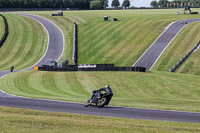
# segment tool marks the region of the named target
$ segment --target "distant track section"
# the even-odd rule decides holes
[[[143,54],[136,62],[133,66],[147,67],[146,68],[147,70],[151,70],[154,65],[159,58],[168,46],[172,41],[178,34],[182,29],[183,27],[189,23],[196,22],[200,21],[200,19],[192,19],[188,20],[182,20],[174,22],[170,25],[165,30],[153,43]],[[181,23],[182,22],[184,23]]]
[[[49,20],[45,18],[39,16],[28,14],[19,14],[21,15],[29,17],[39,22],[46,30],[48,34],[48,46],[45,54],[41,59],[41,60],[37,62],[34,66],[30,67],[29,70],[34,69],[32,68],[36,65],[38,66],[45,65],[50,65],[51,63],[51,61],[58,61],[62,55],[63,54],[64,44],[64,36],[60,29],[53,23]]]

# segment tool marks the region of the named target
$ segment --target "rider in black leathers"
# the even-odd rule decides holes
[[[101,88],[97,90],[94,90],[89,101],[89,103],[93,102],[94,98],[95,97],[100,98],[100,93],[96,93],[98,92],[105,91],[105,94],[108,95],[113,95],[112,91],[109,85],[106,85],[105,88]]]

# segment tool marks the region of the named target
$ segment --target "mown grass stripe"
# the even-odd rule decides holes
[[[68,79],[70,78],[65,78],[66,75],[62,73],[56,73],[56,75],[54,75],[58,78],[55,78],[56,87],[57,85],[59,89],[64,92],[65,95],[68,95],[66,96],[70,98],[73,97],[80,96],[81,94],[80,95],[78,91],[74,91],[72,88],[72,84]],[[62,78],[63,76],[64,78],[65,79]],[[64,86],[66,87],[63,87]]]
[[[13,59],[13,56],[12,59],[9,61],[8,62],[8,63],[12,61],[11,60],[15,60],[11,63],[15,64],[16,67],[17,65],[20,69],[20,65],[25,63],[27,62],[23,62],[24,57],[27,57],[27,53],[28,55],[31,50],[31,45],[33,44],[31,44],[33,41],[33,33],[31,25],[27,22],[25,21],[27,20],[22,19],[22,23],[26,23],[26,25],[23,25],[22,32],[25,33],[22,36],[24,36],[22,40],[19,44],[23,44],[25,45],[20,45],[20,48],[19,46],[18,50],[15,55],[17,55],[17,58],[19,59]],[[25,34],[26,34],[26,36],[24,35]],[[14,56],[14,53],[13,54]]]
[[[0,40],[1,40],[5,32],[5,26],[4,21],[2,17],[0,17]]]
[[[57,91],[54,80],[53,78],[55,73],[54,72],[52,76],[49,75],[52,73],[44,73],[42,76],[42,84],[43,84],[45,89],[48,90],[49,94],[57,96],[56,95],[58,96],[59,94]]]
[[[66,80],[66,84],[65,82],[66,85],[67,83],[66,88],[68,91],[69,93],[70,91],[70,94],[75,96],[80,95],[82,94],[80,93],[79,95],[80,89],[79,91],[80,85],[78,81],[77,80],[79,79],[76,78],[76,74],[72,74],[68,75],[69,74],[65,75],[64,76]],[[69,77],[71,78],[68,78]]]
[[[36,30],[36,29],[40,29],[42,27],[39,25],[35,25],[36,22],[33,21],[29,19],[27,20],[31,27],[30,28],[32,34],[29,37],[30,39],[26,45],[27,48],[25,52],[27,53],[23,53],[24,57],[21,57],[21,61],[26,60],[27,60],[27,61],[20,65],[20,68],[26,68],[30,66],[31,64],[32,66],[34,62],[37,62],[40,57],[43,56],[44,51],[45,53],[47,38],[46,39],[44,35],[45,35],[45,31],[44,30],[40,30],[42,31],[38,33]],[[29,45],[29,50],[28,48]],[[38,39],[39,38],[41,39]],[[42,45],[39,45],[40,44]]]
[[[29,81],[29,83],[32,87],[33,88],[38,92],[38,94],[34,94],[34,97],[39,97],[40,95],[44,95],[46,97],[52,97],[55,95],[48,92],[50,91],[46,89],[41,89],[44,88],[45,88],[43,82],[42,83],[42,78],[45,72],[41,73],[32,71],[31,73],[30,71],[29,78],[30,76],[28,83]],[[36,83],[37,84],[33,84],[33,82],[31,81],[35,81]]]
[[[109,38],[112,37],[109,33],[105,32],[106,34],[103,35],[105,36],[100,37],[102,36],[99,36],[99,40],[98,40],[94,42],[98,42],[98,46],[97,44],[92,47],[93,48],[89,50],[93,51],[97,51],[95,53],[93,52],[89,54],[93,55],[93,60],[90,61],[93,62],[96,60],[98,60],[98,58],[101,59],[98,57],[104,58],[102,57],[106,57],[105,51],[109,50],[108,54],[109,52],[110,54],[110,51],[114,48],[112,47],[116,47],[114,43],[113,45],[111,41],[108,43],[106,43]],[[119,24],[113,24],[112,28],[111,26],[109,30],[112,35],[114,31],[116,34],[114,35],[120,34],[122,33],[119,33],[115,30],[117,26],[118,28],[121,23],[117,23]],[[101,41],[102,37],[106,38],[106,42],[105,39],[102,40]],[[105,42],[104,43],[102,43],[103,40]],[[100,62],[102,60],[99,60],[99,64]],[[103,33],[98,33],[101,34]],[[105,50],[106,49],[108,50]]]
[[[78,38],[80,38],[79,40],[83,40],[83,42],[80,42],[79,46],[80,48],[81,49],[77,52],[88,54],[89,52],[92,48],[96,46],[96,44],[95,46],[92,42],[96,41],[94,40],[98,41],[98,40],[103,34],[102,32],[104,31],[104,27],[107,27],[107,25],[106,25],[102,23],[102,24],[97,25],[99,26],[91,27],[93,26],[89,27],[87,28],[89,29],[82,29],[80,28],[82,27],[78,28],[78,32],[82,33],[80,35],[80,37],[78,35]],[[90,35],[94,36],[94,38],[92,39],[90,39],[85,36]],[[94,30],[96,33],[98,34],[94,34]],[[88,49],[88,47],[91,48],[91,49]],[[100,28],[95,28],[98,27]],[[88,52],[86,52],[87,50]]]
[[[13,62],[17,60],[16,59],[18,56],[18,54],[21,54],[21,50],[25,49],[24,48],[24,45],[19,45],[22,44],[25,42],[26,44],[26,36],[23,40],[21,37],[25,35],[25,29],[28,27],[26,27],[27,25],[22,25],[22,23],[23,23],[21,18],[17,20],[15,20],[15,23],[17,23],[16,27],[21,30],[15,31],[13,35],[16,37],[14,38],[10,38],[8,39],[12,40],[10,44],[9,44],[11,48],[12,46],[12,50],[8,50],[10,51],[6,57],[1,63],[5,64],[3,65],[6,66],[7,66],[11,63],[9,62]],[[24,26],[24,28],[22,27]],[[10,32],[12,32],[11,30]],[[28,32],[27,34],[29,34]]]
[[[6,58],[9,54],[13,48],[13,47],[10,46],[13,45],[13,43],[7,44],[9,43],[5,43],[12,38],[14,41],[16,37],[15,37],[13,33],[17,32],[17,30],[12,30],[16,28],[13,27],[15,27],[12,22],[17,23],[14,18],[16,17],[9,17],[8,15],[7,19],[8,17],[8,24],[10,28],[10,30],[11,30],[9,35],[7,39],[9,39],[4,43],[6,44],[2,46],[0,50],[1,50],[1,51],[0,55],[1,53],[0,59],[1,61],[5,60],[3,59]]]
[[[5,43],[5,46],[1,47],[0,51],[0,61],[1,59],[0,65],[0,69],[3,70],[8,70],[12,64],[13,65],[14,65],[16,69],[24,69],[29,67],[36,63],[43,55],[44,54],[47,42],[47,37],[46,33],[40,24],[30,18],[24,17],[19,15],[9,14],[5,14],[8,19],[8,21],[10,29],[10,33]],[[40,48],[38,49],[40,50],[35,50],[36,47]],[[40,46],[40,47],[37,46],[41,45]]]

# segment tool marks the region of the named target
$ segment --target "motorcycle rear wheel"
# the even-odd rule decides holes
[[[102,98],[98,101],[97,106],[97,107],[101,108],[105,106],[108,101],[108,99],[106,98]]]

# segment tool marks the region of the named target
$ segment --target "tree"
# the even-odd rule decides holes
[[[130,1],[128,0],[124,0],[124,1],[122,5],[126,10],[128,8],[129,10],[130,5]]]
[[[158,2],[155,0],[153,1],[152,1],[150,5],[154,8],[157,7],[158,7]]]
[[[101,0],[101,2],[103,6],[103,7],[105,10],[107,6],[108,8],[108,0]]]
[[[167,7],[167,3],[170,1],[167,0],[159,0],[158,5],[161,7]]]
[[[119,0],[113,0],[112,3],[112,5],[111,6],[115,8],[117,8],[121,5],[120,4]]]
[[[90,2],[90,9],[102,9],[103,7],[103,6],[100,0],[94,0]]]

